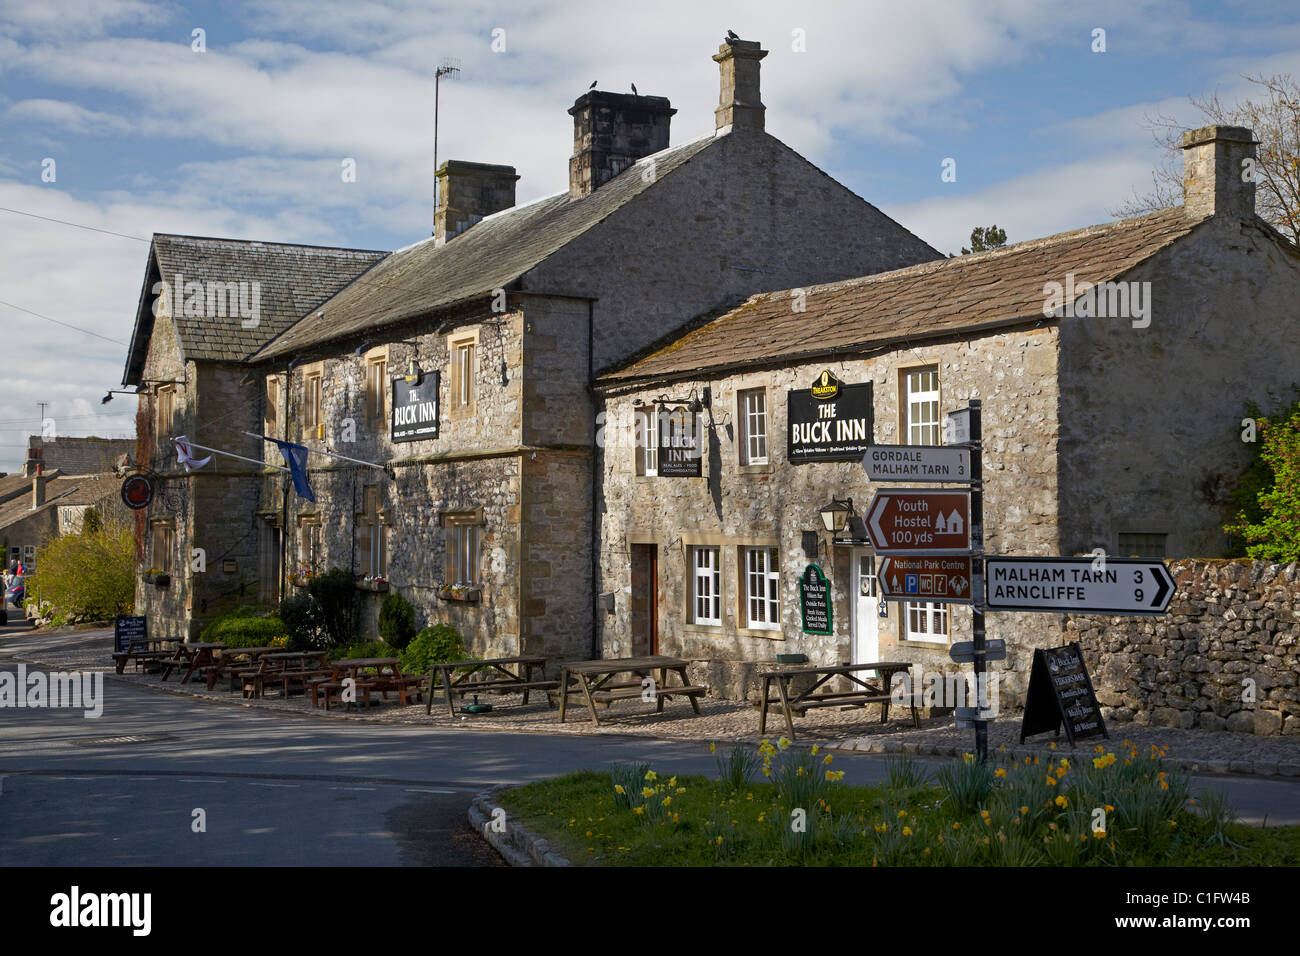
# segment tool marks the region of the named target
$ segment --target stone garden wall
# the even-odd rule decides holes
[[[1070,615],[1066,622],[1066,638],[1081,642],[1104,717],[1132,721],[1145,725],[1222,730],[1268,735],[1300,735],[1300,621],[1300,583],[1297,564],[1279,565],[1261,562],[1189,560],[1169,564],[1178,588],[1166,615],[1158,618],[1113,618]]]

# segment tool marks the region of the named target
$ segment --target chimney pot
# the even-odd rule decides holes
[[[1184,152],[1184,209],[1191,214],[1248,218],[1254,214],[1256,184],[1253,177],[1246,179],[1246,170],[1254,164],[1257,143],[1251,130],[1243,127],[1213,125],[1190,131],[1183,135],[1180,145]]]
[[[669,144],[670,119],[676,112],[666,97],[591,91],[579,97],[568,111],[574,118],[574,151],[570,161],[570,198],[576,199],[588,195],[642,158],[666,149]]]
[[[38,472],[32,478],[32,510],[39,508],[45,503],[45,488],[46,478],[40,471],[38,465]]]
[[[490,215],[514,207],[516,199],[516,184],[520,177],[513,166],[488,164],[464,161],[448,160],[435,172],[439,183],[434,236],[440,245],[463,233],[480,220]]]
[[[768,54],[757,41],[735,40],[721,45],[718,53],[712,57],[720,66],[721,89],[719,105],[715,111],[716,127],[719,132],[727,132],[734,129],[764,130],[765,108],[761,102],[760,89],[760,61]]]

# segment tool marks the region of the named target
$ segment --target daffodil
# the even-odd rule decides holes
[[[1006,768],[997,768],[994,774],[997,779],[1005,778],[1007,774]]]
[[[645,812],[643,807],[635,807],[633,812],[637,815],[641,815]]]
[[[1058,795],[1055,799],[1055,804],[1059,807],[1064,808],[1068,807],[1068,799],[1063,795]]]
[[[811,749],[811,754],[815,756],[819,751],[819,745],[814,744]]]
[[[651,770],[648,770],[644,778],[647,781],[653,781],[657,779],[657,775],[655,771]]]
[[[614,787],[615,792],[620,795],[625,795],[625,790],[622,785],[616,784]]]
[[[711,742],[709,745],[709,750],[712,754],[716,752],[716,744]]]
[[[904,837],[910,837],[913,833],[910,827],[904,826],[901,831]]]

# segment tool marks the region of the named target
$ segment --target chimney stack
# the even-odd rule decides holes
[[[1255,214],[1255,180],[1243,178],[1254,165],[1256,140],[1251,130],[1243,127],[1214,125],[1184,133],[1180,144],[1184,152],[1184,209],[1191,214],[1249,218]]]
[[[570,161],[570,199],[576,199],[588,195],[642,158],[668,148],[670,120],[675,111],[666,97],[591,91],[579,97],[568,111],[574,118],[574,151]]]
[[[711,57],[720,64],[721,84],[719,105],[715,111],[716,126],[719,133],[729,132],[733,129],[764,130],[765,108],[760,99],[760,62],[769,52],[761,49],[758,41],[735,40],[720,45],[718,54]]]
[[[516,183],[520,177],[512,166],[450,160],[443,163],[436,173],[439,184],[434,236],[437,243],[442,244],[463,233],[480,220],[494,213],[511,208],[515,205]]]
[[[38,474],[43,465],[43,448],[29,445],[28,456],[24,466],[24,475],[28,477]]]
[[[45,488],[46,478],[40,471],[38,465],[38,471],[32,478],[32,511],[42,507],[45,502]]]

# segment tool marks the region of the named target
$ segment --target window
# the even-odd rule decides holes
[[[778,557],[776,548],[743,548],[742,552],[744,597],[747,627],[774,630],[780,628]]]
[[[322,373],[317,371],[305,374],[304,383],[302,418],[304,426],[311,431],[315,431],[321,422],[321,407]]]
[[[916,641],[948,643],[948,605],[934,602],[905,602],[906,640]]]
[[[905,414],[904,431],[906,444],[936,445],[940,444],[939,396],[938,368],[931,368],[907,372],[905,378]]]
[[[450,404],[452,409],[469,409],[474,403],[474,386],[476,367],[477,337],[455,339],[450,342]]]
[[[25,572],[29,574],[35,570],[36,566],[36,550],[34,545],[26,545],[23,549],[23,563]]]
[[[175,405],[175,386],[170,385],[159,387],[156,394],[157,420],[157,433],[160,438],[167,440],[171,438],[174,425]]]
[[[386,576],[386,529],[379,506],[379,491],[377,485],[367,485],[364,490],[364,511],[357,515],[357,538],[359,554],[359,566],[365,577]]]
[[[381,357],[369,359],[366,365],[366,419],[369,427],[374,428],[383,424],[386,416],[388,376],[386,355]]]
[[[151,566],[164,572],[170,572],[172,568],[172,559],[175,543],[175,529],[170,523],[163,521],[153,523],[152,532],[152,543]]]
[[[721,626],[721,595],[720,550],[715,547],[696,547],[690,549],[692,569],[692,608],[691,619],[694,624],[717,626]]]
[[[768,464],[765,388],[757,388],[738,392],[740,427],[740,464],[745,465]]]
[[[279,379],[274,376],[268,376],[265,381],[265,404],[263,430],[263,434],[269,437],[276,437],[279,424]]]
[[[475,587],[479,586],[479,550],[482,520],[480,512],[452,513],[443,515],[446,547],[445,584]]]
[[[1118,537],[1119,547],[1118,557],[1135,557],[1164,559],[1166,555],[1167,534],[1161,533],[1120,533]]]
[[[321,553],[321,524],[318,516],[313,515],[300,518],[299,533],[299,568],[307,570],[316,571],[320,569]]]
[[[636,426],[636,475],[641,476],[657,476],[657,414],[655,409],[639,409],[635,412]]]

